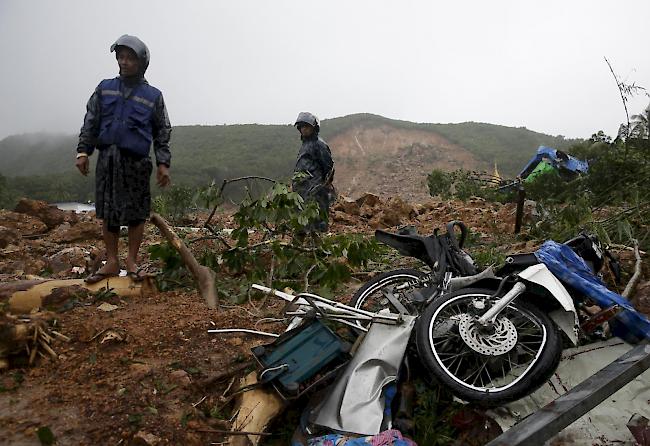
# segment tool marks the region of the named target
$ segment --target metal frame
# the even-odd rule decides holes
[[[646,343],[637,346],[576,386],[571,390],[529,416],[485,446],[540,446],[559,432],[592,409],[643,372],[650,368],[650,344]]]

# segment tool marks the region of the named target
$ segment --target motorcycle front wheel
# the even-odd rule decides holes
[[[426,370],[461,399],[485,406],[495,406],[519,399],[530,394],[550,378],[559,363],[562,347],[561,338],[554,323],[544,312],[523,300],[515,300],[502,311],[492,326],[483,328],[476,320],[486,307],[493,290],[467,288],[445,295],[431,302],[423,312],[416,328],[416,340],[419,357]]]

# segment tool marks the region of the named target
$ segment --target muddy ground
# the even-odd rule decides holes
[[[217,335],[206,332],[211,328],[243,327],[281,333],[285,326],[262,319],[277,317],[284,305],[274,298],[254,299],[240,306],[222,300],[218,309],[209,310],[195,289],[177,289],[134,298],[88,296],[53,314],[57,331],[70,338],[72,342],[54,341],[53,346],[59,356],[58,360],[38,357],[33,367],[22,366],[18,357],[10,369],[0,373],[0,445],[40,445],[37,429],[49,428],[60,445],[177,444],[196,445],[221,444],[225,435],[207,431],[227,429],[228,409],[225,405],[232,382],[230,378],[204,386],[207,379],[249,359],[251,347],[270,341],[249,335]],[[21,212],[0,210],[0,288],[16,281],[41,277],[68,278],[83,276],[100,264],[103,253],[98,223],[92,214],[81,215],[63,214],[32,204]],[[452,219],[462,219],[474,232],[475,244],[492,244],[507,252],[531,251],[539,243],[511,235],[514,222],[514,206],[488,203],[478,199],[465,204],[432,200],[416,205],[396,200],[371,203],[372,199],[364,205],[343,200],[336,205],[331,217],[333,232],[358,232],[371,234],[375,228],[411,224],[424,234]],[[338,297],[344,301],[374,272],[393,269],[397,264],[378,264],[341,288]],[[143,262],[147,259],[146,246],[160,242],[156,227],[148,226],[142,252]],[[621,251],[625,268],[631,270],[632,253]],[[219,214],[219,223],[224,227],[232,226],[232,217]],[[109,329],[123,338],[100,342]],[[199,214],[185,224],[199,227],[205,216]],[[642,282],[645,291],[640,304],[647,305],[650,286]],[[6,311],[9,294],[0,292],[0,303]],[[103,300],[117,307],[111,311],[98,309]],[[154,273],[158,265],[151,264],[149,270]]]

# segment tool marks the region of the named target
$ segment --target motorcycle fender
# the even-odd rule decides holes
[[[562,284],[548,269],[545,265],[540,263],[529,267],[518,274],[519,277],[526,281],[534,283],[546,289],[552,297],[558,301],[562,308],[549,313],[549,316],[568,337],[574,345],[578,345],[578,340],[579,324],[577,312],[572,298],[566,289]]]

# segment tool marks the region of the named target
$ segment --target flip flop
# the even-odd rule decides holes
[[[101,281],[105,279],[113,277],[117,277],[119,273],[107,273],[97,272],[89,276],[84,279],[85,283],[89,284],[93,284]]]

